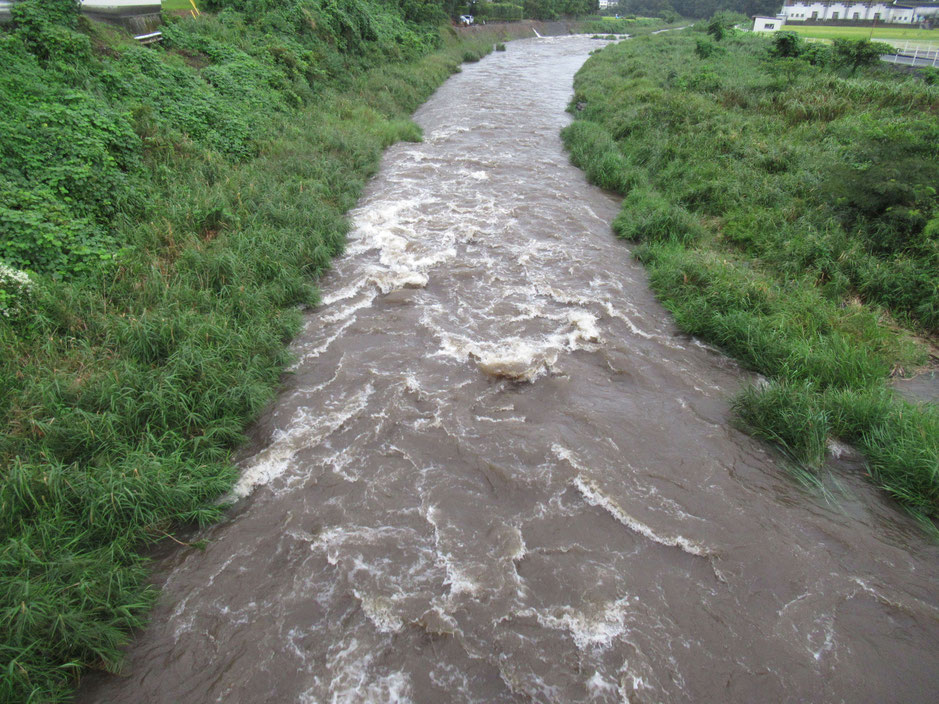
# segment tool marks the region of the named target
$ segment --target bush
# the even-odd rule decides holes
[[[618,236],[636,242],[677,242],[689,244],[704,236],[704,230],[694,217],[683,208],[670,203],[668,199],[647,187],[631,189],[624,202],[622,209],[613,222],[612,227]]]
[[[732,408],[741,426],[753,435],[773,442],[798,464],[814,468],[819,467],[825,459],[828,437],[831,427],[829,415],[824,409],[818,408],[817,394],[810,383],[792,384],[784,383],[771,383],[764,388],[750,386],[743,390],[733,401]]]
[[[706,59],[722,53],[722,48],[716,44],[706,39],[697,39],[696,41],[695,54],[701,59]]]
[[[917,73],[926,85],[939,85],[939,68],[929,66],[918,69]]]
[[[878,64],[881,55],[894,53],[893,47],[887,44],[865,40],[855,40],[838,38],[833,41],[832,52],[832,57],[835,64],[841,67],[850,69],[850,73],[854,74],[859,68]]]
[[[804,41],[797,33],[784,31],[775,33],[773,40],[772,56],[782,58],[796,58],[801,56],[804,50]]]
[[[9,320],[18,320],[26,317],[31,311],[34,292],[34,283],[26,272],[17,270],[0,263],[0,316]]]
[[[727,37],[732,36],[735,32],[734,28],[736,24],[747,21],[747,16],[737,13],[722,11],[713,15],[706,25],[706,32],[713,37],[715,41],[720,41]]]

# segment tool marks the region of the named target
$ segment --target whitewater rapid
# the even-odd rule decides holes
[[[206,550],[178,550],[164,559],[157,574],[163,593],[150,627],[139,633],[121,677],[92,678],[81,692],[82,702],[310,702],[932,702],[937,692],[939,550],[844,459],[835,467],[845,492],[836,506],[802,491],[764,445],[732,428],[727,401],[749,377],[736,364],[678,331],[649,291],[643,271],[609,229],[619,200],[591,186],[569,162],[559,139],[574,74],[598,42],[579,37],[520,40],[454,76],[415,114],[425,140],[393,146],[354,212],[347,251],[321,283],[323,300],[292,347],[296,360],[275,403],[254,429],[229,521],[205,531]]]

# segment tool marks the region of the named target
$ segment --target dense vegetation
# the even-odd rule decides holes
[[[467,13],[481,19],[500,20],[534,19],[543,20],[553,20],[562,17],[581,17],[597,12],[599,4],[598,0],[497,0],[493,2],[489,0],[468,0],[464,2],[456,2],[449,0],[444,0],[443,7],[451,16]]]
[[[622,15],[630,14],[663,17],[671,13],[690,18],[708,18],[721,11],[740,13],[744,14],[744,20],[755,15],[774,17],[782,4],[780,0],[621,0],[612,11]]]
[[[235,479],[230,454],[248,423],[271,397],[285,361],[284,344],[299,327],[301,306],[316,301],[315,277],[343,247],[348,211],[389,143],[421,137],[408,115],[466,58],[478,58],[491,47],[491,37],[463,43],[439,32],[440,4],[418,0],[217,0],[199,4],[220,12],[164,26],[163,46],[141,47],[123,32],[79,18],[73,0],[29,0],[13,7],[13,23],[0,28],[0,327],[0,649],[0,701],[51,701],[65,696],[83,666],[114,667],[128,630],[141,623],[151,598],[140,550],[180,524],[213,521],[222,509],[215,501]]]
[[[925,347],[913,335],[933,339],[939,327],[939,86],[878,64],[876,47],[844,41],[831,47],[805,45],[794,35],[778,35],[774,42],[758,36],[735,36],[719,23],[704,22],[699,29],[614,44],[591,58],[577,76],[572,104],[577,119],[563,134],[573,159],[595,183],[626,196],[613,230],[638,245],[633,252],[647,266],[653,288],[684,330],[714,343],[769,379],[767,384],[746,389],[733,403],[742,426],[774,442],[797,464],[814,471],[824,461],[828,437],[844,438],[864,451],[872,480],[921,517],[939,517],[939,409],[898,400],[886,384],[889,375],[911,370],[925,361]]]

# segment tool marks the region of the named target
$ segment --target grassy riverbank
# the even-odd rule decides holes
[[[299,328],[302,307],[316,302],[315,278],[343,248],[347,210],[353,206],[385,147],[400,139],[421,139],[408,115],[466,59],[478,58],[492,48],[492,36],[458,40],[448,31],[441,37],[433,7],[417,2],[295,0],[278,4],[275,11],[227,11],[165,26],[162,46],[142,48],[120,31],[79,18],[68,0],[18,4],[13,24],[0,28],[0,154],[0,353],[0,459],[0,702],[45,702],[66,697],[82,667],[114,667],[129,630],[141,623],[154,596],[146,584],[145,546],[184,524],[213,522],[221,513],[215,502],[236,478],[230,457],[246,426],[272,397],[286,360],[284,345]]]
[[[739,422],[752,433],[775,442],[795,463],[814,471],[825,459],[827,437],[842,438],[864,450],[871,479],[920,517],[939,517],[939,413],[935,406],[900,401],[887,387],[888,375],[913,371],[927,360],[927,345],[916,338],[934,338],[939,326],[939,124],[939,87],[881,66],[851,70],[810,49],[801,58],[774,55],[772,39],[743,35],[715,42],[702,33],[685,31],[621,42],[592,57],[576,77],[572,108],[577,119],[563,134],[572,158],[594,182],[626,196],[613,228],[619,236],[638,244],[633,252],[648,268],[652,287],[683,330],[714,343],[769,379],[768,385],[746,389],[733,403]]]

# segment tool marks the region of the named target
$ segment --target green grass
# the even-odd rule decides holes
[[[797,23],[785,24],[784,31],[794,32],[806,38],[833,39],[841,38],[850,39],[870,39],[873,30],[873,41],[914,40],[931,40],[939,42],[939,30],[925,30],[917,28],[877,27],[864,26],[850,27],[806,26]]]
[[[754,435],[773,442],[803,474],[820,469],[829,436],[853,443],[866,453],[870,478],[919,517],[939,517],[939,409],[898,400],[886,384],[893,369],[914,369],[927,358],[918,336],[934,336],[939,330],[939,149],[939,88],[913,76],[893,74],[887,66],[854,69],[840,65],[831,49],[802,49],[804,58],[776,57],[771,38],[747,35],[715,43],[695,31],[624,41],[592,56],[575,78],[575,121],[562,133],[573,162],[583,168],[592,182],[626,196],[612,229],[637,245],[633,252],[648,269],[651,286],[683,330],[712,342],[770,380],[765,386],[746,389],[733,403],[738,423]]]
[[[192,5],[190,0],[162,0],[162,8],[169,11],[184,10],[192,10]],[[196,0],[196,4],[197,8],[202,9],[199,5],[199,0]]]
[[[432,25],[406,22],[393,7],[357,0],[358,24],[344,25],[346,15],[319,15],[320,0],[285,1],[275,10],[182,20],[164,28],[164,44],[144,49],[120,31],[75,17],[70,2],[18,4],[14,24],[0,28],[0,56],[8,70],[0,78],[0,242],[0,259],[30,273],[31,286],[17,289],[1,278],[0,334],[0,592],[0,702],[42,702],[64,700],[84,667],[116,669],[130,629],[142,624],[155,593],[146,584],[145,547],[185,524],[205,525],[225,510],[215,503],[237,477],[231,458],[246,426],[273,396],[287,360],[285,344],[300,327],[302,308],[317,302],[316,278],[343,249],[347,211],[354,205],[386,146],[402,139],[419,140],[421,131],[408,117],[470,55],[477,58],[492,50],[494,35],[462,41]]]

